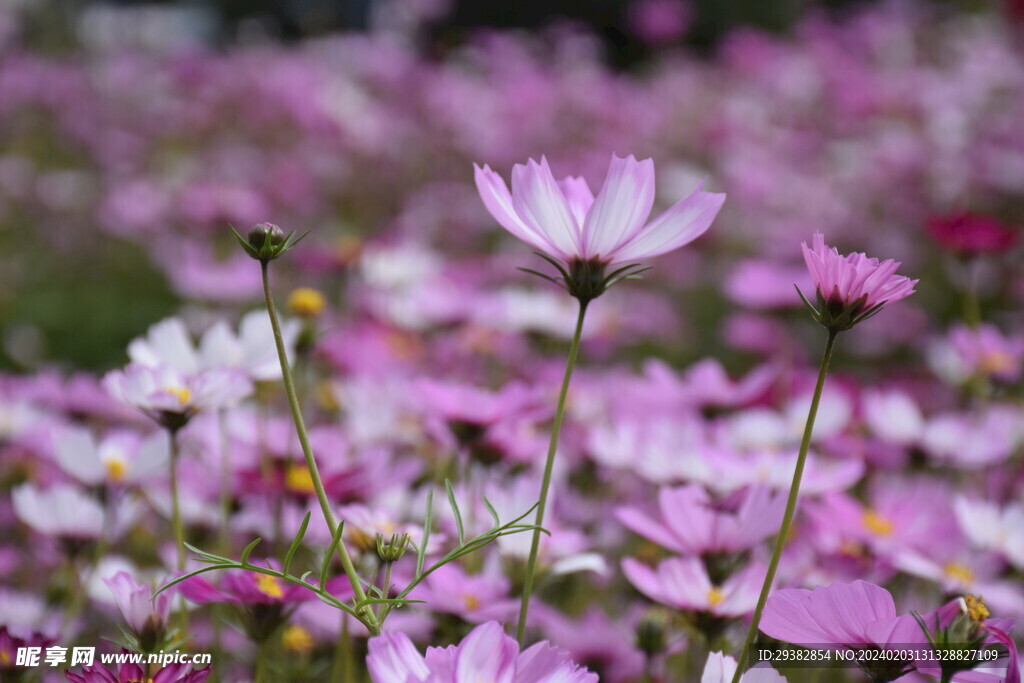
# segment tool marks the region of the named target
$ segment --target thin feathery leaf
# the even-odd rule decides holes
[[[186,580],[207,572],[223,569],[235,569],[239,568],[237,564],[227,564],[207,566],[176,578],[158,588],[153,594],[153,599],[157,596],[172,587]]]
[[[462,516],[457,503],[452,485],[450,480],[446,479],[445,484],[448,499],[454,515],[457,527],[458,538],[459,546],[465,542],[465,531]]]
[[[433,488],[428,490],[424,519],[423,534],[419,547],[417,549],[417,559],[415,576],[419,576],[423,570],[432,523],[433,492]]]
[[[201,550],[187,542],[183,542],[183,544],[187,549],[200,556],[199,558],[216,560],[229,563],[234,561],[234,560]]]
[[[249,566],[248,559],[251,553],[262,540],[259,536],[245,547],[241,554],[239,562],[242,566]]]
[[[319,577],[319,583],[321,590],[324,590],[332,557],[341,538],[345,524],[342,520],[332,534],[332,540],[326,552],[322,562]]]
[[[311,516],[311,511],[307,511],[298,531],[289,548],[285,556],[282,567],[282,572],[288,574],[290,565],[305,535]]]
[[[487,498],[486,496],[482,496],[483,503],[488,511],[492,517],[494,521],[494,528],[499,528],[501,525],[499,516],[496,510]]]

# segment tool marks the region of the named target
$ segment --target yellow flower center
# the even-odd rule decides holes
[[[0,650],[0,664],[9,665],[11,661],[11,656],[9,652],[5,650]]]
[[[190,390],[186,387],[170,386],[164,388],[164,391],[178,398],[179,402],[183,406],[187,405],[192,395]]]
[[[981,596],[969,595],[963,596],[968,615],[973,621],[982,622],[991,615],[990,611],[982,600]]]
[[[863,513],[862,522],[865,528],[874,535],[882,537],[887,537],[892,535],[894,531],[894,523],[888,518],[869,508]]]
[[[724,602],[725,596],[719,587],[714,586],[710,589],[709,589],[706,595],[707,600],[710,606],[714,607]]]
[[[285,477],[285,484],[287,489],[294,492],[308,494],[314,493],[315,489],[311,475],[306,465],[292,464],[288,468]]]
[[[465,594],[462,596],[462,600],[467,609],[472,610],[478,609],[480,605],[480,601],[478,597],[474,595],[469,594]]]
[[[282,642],[286,650],[299,653],[311,651],[314,648],[315,642],[310,632],[298,625],[289,625],[284,631],[282,635]]]
[[[280,583],[276,577],[271,576],[264,574],[256,574],[256,586],[259,591],[271,598],[282,598],[284,595],[284,591]]]
[[[105,467],[108,478],[115,483],[121,483],[124,479],[127,467],[123,461],[116,459],[106,460]]]
[[[980,355],[978,367],[980,372],[984,374],[997,374],[1009,372],[1013,370],[1015,363],[1014,359],[1010,354],[1000,351],[990,351]]]
[[[945,565],[944,569],[945,575],[949,578],[965,584],[970,584],[974,582],[975,576],[972,570],[968,567],[960,563],[954,562],[950,562]]]
[[[320,314],[326,306],[326,300],[322,293],[314,289],[310,288],[302,287],[291,292],[287,304],[290,311],[297,316],[308,317],[314,317]]]

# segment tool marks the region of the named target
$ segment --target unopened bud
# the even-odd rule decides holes
[[[393,534],[387,543],[383,534],[376,533],[376,548],[378,556],[383,562],[394,562],[400,559],[405,553],[412,538],[407,533],[399,534]]]
[[[651,611],[644,615],[639,622],[636,629],[636,644],[639,649],[649,656],[653,656],[665,650],[665,630],[667,618],[662,611]]]
[[[278,226],[268,222],[264,222],[256,225],[251,228],[248,234],[248,244],[257,250],[261,250],[266,246],[274,247],[279,245],[285,240],[285,235],[282,229]]]
[[[295,238],[293,233],[285,234],[283,230],[275,224],[264,222],[253,226],[248,233],[247,237],[243,238],[238,232],[231,228],[234,235],[249,256],[255,259],[265,263],[278,257],[296,245],[305,235]]]

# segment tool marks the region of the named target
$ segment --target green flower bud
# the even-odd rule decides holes
[[[389,541],[385,542],[385,537],[380,533],[376,533],[376,548],[378,556],[383,562],[394,562],[400,559],[405,554],[411,539],[408,533],[398,534],[393,534]]]
[[[277,258],[281,255],[295,246],[308,232],[295,239],[294,233],[285,234],[281,228],[269,222],[255,224],[244,239],[233,227],[231,229],[235,237],[249,256],[264,263]]]

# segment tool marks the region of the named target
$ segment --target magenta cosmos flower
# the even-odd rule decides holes
[[[102,579],[113,594],[120,613],[133,633],[142,641],[148,638],[155,638],[165,630],[171,607],[171,595],[166,592],[154,597],[151,586],[139,584],[128,572],[121,571],[110,578]]]
[[[683,554],[731,553],[746,550],[778,531],[785,505],[785,497],[765,487],[755,486],[723,503],[716,503],[702,486],[693,485],[682,487],[661,487],[658,492],[658,516],[653,516],[641,507],[621,507],[616,510],[616,516],[627,528],[669,550]]]
[[[821,649],[840,650],[865,648],[904,649],[911,647],[930,647],[928,637],[915,617],[910,615],[898,616],[891,594],[882,587],[863,581],[837,583],[813,589],[785,589],[777,591],[768,598],[759,629],[772,638],[794,644]],[[930,625],[937,621],[940,628],[946,629],[966,604],[970,603],[976,606],[970,617],[977,622],[978,631],[987,643],[999,642],[1007,646],[1011,653],[1006,681],[1019,682],[1016,648],[1006,634],[1012,626],[1012,620],[998,619],[987,620],[987,609],[975,598],[956,600],[922,617],[923,623]],[[895,680],[914,668],[931,673],[934,662],[881,663],[876,667],[870,660],[858,664],[877,681]],[[980,673],[974,674],[978,681],[1000,680]]]
[[[515,639],[507,636],[498,622],[489,622],[475,628],[458,645],[445,648],[428,648],[425,656],[421,655],[406,634],[386,632],[370,640],[367,662],[373,683],[476,683],[483,681],[490,683],[540,683],[554,681],[561,683],[597,683],[598,676],[574,664],[566,653],[543,642],[534,645],[521,653]]]
[[[610,265],[634,262],[663,254],[681,247],[703,234],[717,215],[725,199],[725,194],[703,192],[700,185],[689,195],[648,223],[655,196],[655,174],[652,159],[620,158],[613,155],[605,181],[596,199],[584,178],[571,176],[556,181],[545,158],[538,163],[531,158],[526,165],[517,164],[512,169],[511,193],[502,178],[487,166],[474,166],[476,184],[486,208],[500,225],[550,258],[568,266],[570,272],[562,272],[571,293],[582,298],[594,298],[616,281],[614,274],[605,280],[604,268]]]
[[[68,671],[64,672],[67,680],[73,683],[133,683],[141,681],[150,681],[154,683],[203,683],[209,676],[211,672],[211,666],[200,669],[194,669],[188,664],[174,664],[164,667],[153,675],[147,676],[140,666],[136,664],[121,664],[115,673],[99,665],[86,667],[79,673]]]
[[[837,249],[828,247],[821,233],[815,233],[811,248],[802,243],[804,258],[816,289],[818,308],[813,307],[804,297],[805,302],[817,321],[835,332],[845,330],[878,312],[884,304],[901,300],[914,293],[914,285],[919,281],[895,274],[901,263],[890,260],[881,262],[860,252],[845,256],[839,254]]]

